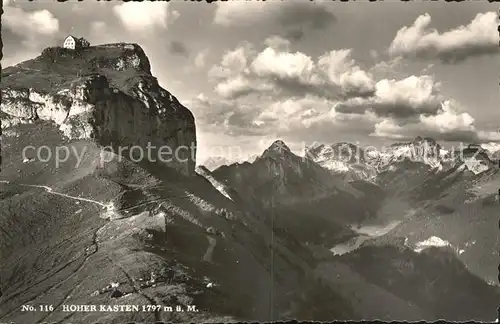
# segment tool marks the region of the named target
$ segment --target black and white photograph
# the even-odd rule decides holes
[[[159,1],[2,0],[1,28],[0,315],[1,324],[216,323],[302,321],[461,321],[498,322],[500,301],[500,34],[499,5],[489,1],[305,1],[293,0]]]

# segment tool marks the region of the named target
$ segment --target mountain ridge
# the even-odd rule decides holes
[[[408,142],[397,142],[383,148],[379,151],[370,146],[366,148],[347,142],[340,142],[332,144],[318,144],[311,146],[306,146],[304,156],[314,161],[323,167],[336,173],[346,175],[346,180],[360,180],[375,181],[378,173],[390,169],[392,164],[407,160],[421,162],[439,171],[452,167],[460,157],[467,157],[471,151],[476,152],[473,146],[477,146],[481,152],[477,155],[487,166],[491,167],[495,160],[500,160],[500,146],[491,143],[479,145],[470,144],[459,150],[450,151],[445,149],[432,138],[418,136]],[[260,156],[256,155],[247,161],[234,161],[220,156],[215,164],[209,159],[206,163],[212,171],[222,166],[229,166],[233,164],[252,163]],[[474,170],[473,162],[465,167],[476,173],[482,172],[481,168]],[[276,140],[274,144],[278,141],[291,151],[287,145],[281,140]]]

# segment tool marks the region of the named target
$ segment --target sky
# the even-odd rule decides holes
[[[259,154],[276,139],[281,139],[296,152],[307,146],[345,142],[374,147],[410,140],[418,136],[432,137],[445,146],[459,143],[500,143],[499,74],[498,6],[482,0],[456,3],[419,1],[403,2],[390,1],[370,3],[366,1],[347,2],[315,1],[232,1],[211,3],[201,2],[122,2],[70,1],[62,3],[47,0],[27,1],[3,0],[4,12],[2,17],[3,67],[37,56],[43,48],[60,44],[68,34],[87,38],[92,45],[115,42],[131,42],[140,44],[150,59],[152,71],[161,85],[193,112],[196,121],[198,148],[197,159],[200,163],[210,157],[221,156],[233,161]]]

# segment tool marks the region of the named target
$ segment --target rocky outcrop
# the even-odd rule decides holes
[[[186,175],[194,174],[196,146],[195,124],[193,114],[171,94],[160,86],[157,81],[151,74],[149,61],[141,47],[135,44],[125,44],[121,43],[95,46],[75,51],[56,47],[45,49],[39,57],[2,70],[2,99],[0,116],[3,129],[21,123],[31,123],[41,120],[54,122],[65,136],[71,139],[91,139],[103,146],[112,146],[114,150],[122,149],[121,153],[137,159],[142,150],[143,158],[148,158],[148,151],[153,161],[163,162]],[[131,146],[139,146],[143,150],[137,149],[130,152]]]

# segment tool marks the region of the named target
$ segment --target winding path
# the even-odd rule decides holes
[[[54,191],[52,188],[44,185],[32,185],[28,184],[12,183],[10,181],[0,180],[0,183],[17,185],[20,186],[38,188],[44,189],[46,192],[71,199],[76,200],[93,203],[99,205],[103,207],[109,206],[99,201],[94,200],[86,198],[77,197],[58,192]]]

